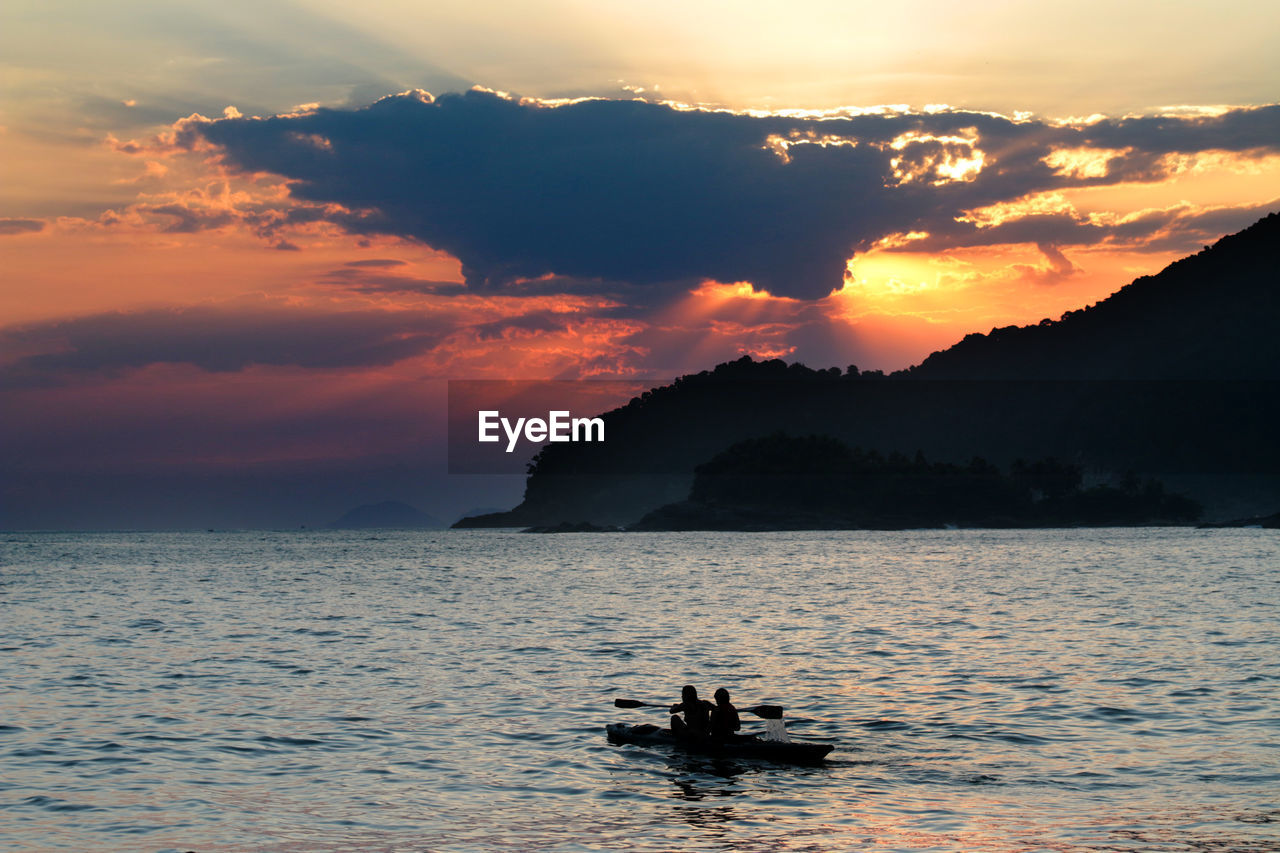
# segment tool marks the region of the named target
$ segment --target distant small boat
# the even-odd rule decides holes
[[[748,735],[738,735],[726,740],[678,737],[669,730],[649,724],[631,726],[621,722],[606,725],[608,741],[617,744],[659,745],[699,754],[797,764],[821,764],[834,747],[826,744],[771,741]]]

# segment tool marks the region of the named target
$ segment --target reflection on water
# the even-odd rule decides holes
[[[642,850],[1280,851],[1280,786],[1279,539],[1269,531],[1114,530],[1076,531],[527,536],[505,533],[8,534],[0,544],[0,848],[144,851]],[[665,710],[615,710],[618,696],[674,702],[683,683],[729,687],[739,705],[784,704],[793,739],[835,744],[829,764],[813,769],[714,759],[604,741],[605,722],[665,722]]]

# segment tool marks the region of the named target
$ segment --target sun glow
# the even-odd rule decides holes
[[[904,233],[896,233],[887,235],[879,240],[874,244],[873,248],[878,249],[895,249],[904,247],[913,242],[926,239],[930,236],[929,232],[923,231],[913,231]]]
[[[986,153],[978,147],[979,137],[976,128],[966,128],[958,134],[938,135],[912,131],[901,134],[887,144],[887,148],[900,153],[889,161],[898,185],[925,181],[936,186],[952,182],[966,182],[975,180],[986,164]]]
[[[1107,149],[1080,147],[1068,149],[1057,149],[1042,159],[1058,176],[1080,179],[1104,178],[1109,174],[1110,164],[1114,159],[1125,157],[1132,149]]]
[[[766,139],[764,147],[772,151],[785,163],[791,163],[790,147],[800,145],[816,145],[820,147],[840,147],[855,148],[858,144],[857,140],[833,134],[818,134],[813,131],[804,132],[798,131],[793,131],[786,137],[777,134],[771,134]]]
[[[1010,202],[1000,202],[983,207],[963,211],[960,216],[954,217],[957,222],[972,224],[979,229],[987,229],[1030,216],[1064,215],[1076,216],[1076,209],[1061,192],[1035,193]]]
[[[780,299],[774,296],[766,290],[759,290],[750,282],[744,281],[727,283],[723,283],[708,279],[702,282],[696,289],[691,292],[694,297],[715,302],[724,302],[735,299],[762,300]]]

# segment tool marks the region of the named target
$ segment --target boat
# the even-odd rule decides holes
[[[660,745],[700,754],[745,759],[753,759],[792,764],[817,764],[822,762],[834,746],[826,744],[766,740],[750,735],[736,735],[727,740],[681,737],[674,734],[668,729],[649,724],[633,725],[622,723],[606,724],[606,732],[609,742],[617,744]]]

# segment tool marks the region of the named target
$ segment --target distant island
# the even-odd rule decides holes
[[[1157,523],[1191,523],[1186,508],[1199,503],[1208,522],[1269,516],[1280,503],[1280,312],[1280,214],[1272,214],[1239,233],[1125,286],[1106,300],[1053,320],[977,333],[897,374],[741,358],[652,389],[604,416],[609,442],[548,445],[532,460],[522,503],[512,510],[466,518],[454,526],[568,528],[638,526],[795,524],[802,505],[781,496],[775,503],[707,500],[714,483],[706,466],[737,459],[740,477],[753,477],[751,466],[764,463],[760,445],[743,444],[776,435],[825,437],[844,446],[832,459],[877,455],[886,461],[926,459],[942,492],[958,487],[974,457],[1014,479],[1016,465],[1061,464],[1087,482],[1072,506],[1039,500],[1032,515],[991,510],[981,521],[965,521],[954,512],[924,513],[939,523],[1119,523],[1144,514]],[[1133,502],[1154,482],[1166,498],[1184,494],[1189,504],[1166,504],[1154,515]],[[872,518],[847,503],[818,510],[810,522],[825,525],[844,517]],[[883,471],[873,477],[886,495],[907,489],[913,475],[892,485]],[[995,485],[975,475],[966,482],[976,490]],[[1115,502],[1110,515],[1094,505]],[[876,523],[895,523],[884,510]],[[942,496],[918,497],[924,507]]]
[[[410,505],[399,501],[386,501],[381,503],[361,505],[347,512],[340,518],[325,526],[332,529],[414,529],[418,528],[435,529],[446,527],[440,521]]]

